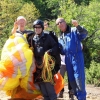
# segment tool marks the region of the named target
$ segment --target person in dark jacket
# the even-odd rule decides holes
[[[49,22],[45,20],[44,23],[44,28],[43,32],[49,34],[56,42],[58,45],[58,38],[55,32],[51,30],[50,31],[50,27],[49,24],[50,26]],[[61,64],[61,61],[60,52],[56,52],[58,53],[55,55],[53,55],[56,60],[55,65],[53,72],[53,74],[57,73],[60,68]],[[58,46],[58,48],[59,48],[59,47]]]
[[[49,55],[56,56],[58,51],[58,47],[57,44],[52,37],[48,34],[46,34],[43,32],[44,28],[44,24],[42,20],[38,19],[33,22],[33,26],[35,34],[32,36],[28,38],[28,41],[31,47],[33,47],[33,50],[36,62],[36,71],[34,75],[34,81],[38,83],[40,87],[40,89],[43,95],[44,99],[45,100],[57,100],[57,96],[54,89],[54,83],[53,85],[50,81],[46,82],[41,78],[42,76],[41,77],[41,73],[43,69],[44,68],[39,67],[42,65],[43,61],[44,54],[47,52]],[[54,71],[58,72],[55,70],[55,67],[52,73],[56,72]]]
[[[56,24],[61,31],[62,33],[60,34],[62,34],[60,38],[59,37],[59,42],[61,46],[60,47],[62,56],[63,55],[65,55],[65,62],[67,70],[68,78],[71,86],[74,91],[74,93],[78,100],[86,100],[86,96],[85,81],[85,76],[84,63],[84,59],[82,50],[81,45],[81,41],[86,38],[88,32],[87,31],[87,30],[78,24],[77,20],[72,20],[72,24],[76,27],[71,27],[67,25],[66,21],[62,18],[58,18],[56,21]]]

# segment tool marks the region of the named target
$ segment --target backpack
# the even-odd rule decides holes
[[[49,31],[49,35],[56,41],[57,44],[58,42],[58,38],[53,31]]]

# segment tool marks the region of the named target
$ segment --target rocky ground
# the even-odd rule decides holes
[[[100,100],[100,87],[95,87],[92,85],[88,85],[86,86],[87,94],[87,100]],[[0,100],[7,100],[11,97],[6,96],[5,92],[1,91],[0,92]],[[65,87],[64,98],[62,99],[59,98],[59,100],[69,100],[68,97],[68,93],[67,84]],[[75,100],[77,100],[76,97]]]
[[[100,100],[100,87],[95,87],[92,85],[88,85],[86,86],[87,96],[87,100]],[[65,91],[64,95],[65,99],[63,100],[68,100],[68,93],[67,86],[65,86]],[[76,97],[75,100],[77,100]]]

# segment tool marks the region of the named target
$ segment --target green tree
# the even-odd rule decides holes
[[[71,23],[71,19],[75,19],[79,21],[79,24],[84,26],[88,31],[89,35],[88,33],[88,37],[84,42],[83,40],[84,50],[85,57],[86,67],[90,67],[90,64],[91,60],[95,60],[96,62],[100,61],[100,56],[99,52],[100,50],[99,41],[100,33],[99,28],[100,30],[99,26],[100,28],[100,14],[99,9],[100,3],[98,2],[94,2],[94,1],[89,4],[89,6],[82,5],[78,6],[73,2],[69,0],[68,2],[64,1],[66,2],[61,2],[60,5],[60,12],[59,16],[60,16],[66,19],[67,23]],[[70,24],[71,26],[73,25],[71,24]]]
[[[100,5],[100,2],[96,1],[91,1],[89,5],[83,5],[83,4],[79,6],[75,3],[69,0],[68,2],[61,2],[60,9],[60,13],[58,17],[62,17],[66,19],[67,24],[69,23],[70,26],[72,26],[71,21],[71,19],[75,19],[78,20],[79,24],[84,26],[88,31],[88,36],[83,42],[83,48],[85,60],[86,73],[87,83],[96,84],[94,85],[100,86],[100,66],[99,68],[100,64],[100,13],[99,9]]]
[[[44,16],[48,16],[49,19],[50,15],[49,17],[50,11],[48,14],[48,10],[47,6],[46,1],[42,0],[31,0],[33,3],[34,1],[34,3],[36,7],[39,11],[41,15],[40,18],[43,19],[46,17]]]
[[[40,14],[38,10],[36,8],[33,2],[29,2],[27,3],[22,0],[1,0],[0,3],[0,41],[1,39],[0,46],[1,49],[7,39],[11,33],[11,30],[13,26],[13,24],[16,18],[21,15],[22,16],[23,16],[28,20],[27,24],[27,28],[31,28],[32,27],[32,23],[35,19],[39,18]]]

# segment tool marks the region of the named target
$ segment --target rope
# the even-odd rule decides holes
[[[54,69],[55,63],[55,58],[51,56],[46,52],[44,55],[43,62],[43,67],[42,74],[42,78],[44,82],[53,82],[52,70]]]

